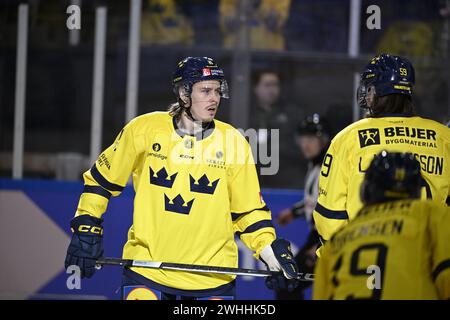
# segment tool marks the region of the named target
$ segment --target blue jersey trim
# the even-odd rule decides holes
[[[266,204],[264,207],[256,209],[253,209],[249,211],[240,213],[231,213],[232,219],[232,221],[235,221],[239,218],[254,211],[258,210],[265,211],[269,211],[269,209]]]
[[[319,214],[325,217],[330,219],[345,220],[349,219],[347,211],[337,211],[328,209],[322,206],[318,203],[317,202],[315,209]]]
[[[111,193],[103,188],[99,186],[93,186],[85,185],[84,190],[83,188],[83,193],[91,193],[99,195],[104,197],[109,200],[111,196]]]
[[[261,220],[249,226],[242,232],[236,232],[236,234],[239,238],[242,234],[248,233],[251,233],[256,231],[260,229],[269,227],[274,228],[274,227],[271,220]]]
[[[105,178],[103,177],[99,171],[96,166],[96,164],[94,164],[90,170],[93,177],[104,189],[111,191],[117,191],[121,192],[124,188],[125,187],[110,182]]]
[[[218,296],[235,296],[235,279],[229,283],[215,288],[198,290],[186,290],[178,289],[162,285],[151,280],[125,267],[123,274],[123,285],[132,285],[139,284],[144,285],[150,288],[158,290],[165,293],[184,296],[199,297]]]

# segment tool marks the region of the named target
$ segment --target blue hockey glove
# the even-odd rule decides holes
[[[82,278],[86,277],[89,278],[95,273],[95,263],[97,259],[103,255],[103,229],[101,224],[104,220],[87,215],[81,215],[71,220],[71,228],[73,233],[72,238],[67,251],[67,255],[65,261],[66,270],[70,265],[77,265],[80,269]]]
[[[285,290],[292,291],[299,285],[299,281],[297,278],[298,268],[297,266],[290,248],[290,244],[287,240],[281,239],[276,239],[272,244],[265,247],[260,254],[260,260],[264,262],[267,267],[270,271],[283,271],[279,276],[270,276],[266,278],[266,286],[272,290]]]

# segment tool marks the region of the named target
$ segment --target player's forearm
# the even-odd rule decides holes
[[[272,223],[272,219],[270,210],[266,207],[260,209],[256,209],[251,211],[240,214],[234,214],[235,218],[233,218],[233,227],[235,231],[238,235],[245,233],[249,233],[268,226],[273,227]]]
[[[86,214],[97,218],[101,218],[101,217],[106,210],[108,205],[109,199],[103,196],[96,194],[83,192],[80,197],[79,203],[76,211],[75,216],[84,215]]]
[[[249,249],[255,252],[254,257],[257,259],[259,259],[260,252],[267,246],[271,244],[276,238],[275,229],[272,227],[266,227],[255,232],[241,235],[240,239]]]
[[[114,194],[110,191],[101,186],[99,182],[94,178],[91,172],[92,169],[85,172],[83,176],[84,180],[84,188],[82,193],[80,197],[75,216],[84,215],[86,214],[94,217],[101,218],[102,214],[106,211],[110,197]]]
[[[267,245],[273,242],[276,239],[275,230],[272,223],[271,212],[266,206],[264,208],[251,211],[238,216],[238,217],[233,223],[234,230],[244,244],[251,250],[256,252],[255,258],[258,258],[260,251]]]

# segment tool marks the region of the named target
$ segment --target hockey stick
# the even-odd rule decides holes
[[[246,276],[265,277],[279,274],[279,272],[274,272],[266,270],[246,269],[240,268],[222,267],[198,265],[194,265],[175,263],[156,262],[139,260],[134,260],[114,258],[101,258],[96,261],[96,266],[109,265],[127,267],[139,267],[157,269],[174,270],[194,272],[205,273],[211,273],[228,274]],[[314,274],[308,273],[298,273],[298,280],[303,281],[314,281]]]

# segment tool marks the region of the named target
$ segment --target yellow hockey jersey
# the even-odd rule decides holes
[[[321,257],[316,265],[313,292],[313,299],[450,299],[450,207],[428,200],[404,200],[373,205],[363,209],[348,225],[336,232],[322,248]]]
[[[271,219],[271,213],[262,199],[256,170],[249,144],[239,132],[228,124],[214,120],[208,129],[196,136],[186,135],[178,129],[174,118],[166,112],[154,112],[137,117],[125,126],[112,145],[101,154],[91,169],[84,173],[85,188],[80,198],[76,215],[88,214],[100,218],[107,208],[109,197],[120,195],[131,174],[135,191],[133,223],[128,233],[128,240],[124,247],[123,258],[178,263],[230,267],[238,267],[238,252],[234,237],[234,233],[258,256],[260,251],[276,238]],[[193,273],[155,269],[132,268],[132,270],[153,281],[165,286],[185,290],[211,289],[231,282],[236,277],[231,275]]]
[[[352,219],[362,206],[360,198],[360,186],[363,180],[365,171],[375,156],[383,150],[390,152],[412,152],[421,165],[421,173],[425,181],[423,189],[423,198],[428,198],[440,203],[449,203],[450,181],[450,129],[435,121],[415,116],[411,117],[391,115],[379,118],[367,118],[351,124],[336,135],[331,144],[324,159],[319,180],[319,197],[313,215],[318,232],[324,240],[328,240],[337,229]]]

